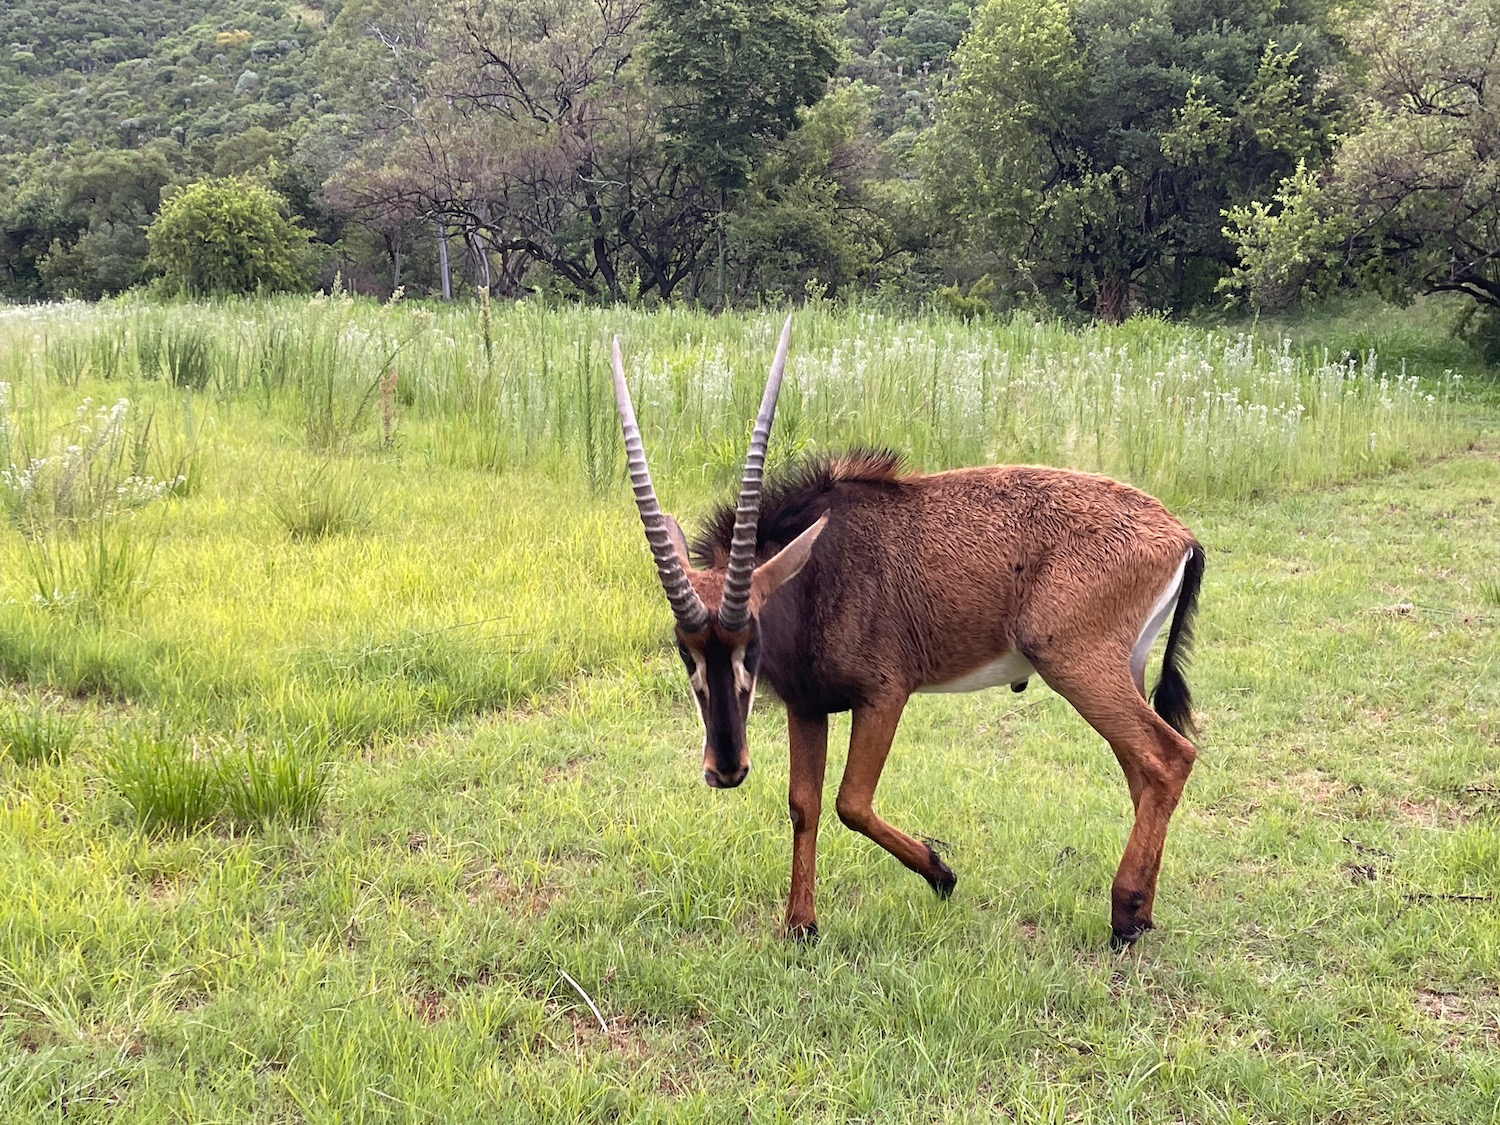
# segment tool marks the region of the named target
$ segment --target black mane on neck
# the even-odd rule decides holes
[[[901,456],[890,449],[856,449],[840,454],[818,456],[773,474],[765,481],[757,527],[758,553],[773,554],[810,526],[829,507],[830,495],[838,485],[846,483],[893,484],[906,474]],[[736,507],[733,501],[719,505],[705,520],[691,547],[694,565],[707,569],[726,565],[735,522]]]

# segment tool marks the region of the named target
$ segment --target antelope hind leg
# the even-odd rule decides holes
[[[1135,808],[1135,819],[1112,889],[1112,944],[1116,949],[1132,943],[1153,926],[1153,906],[1168,826],[1196,758],[1196,747],[1155,713],[1137,691],[1127,660],[1116,661],[1088,660],[1055,663],[1038,671],[1110,744],[1126,775]]]

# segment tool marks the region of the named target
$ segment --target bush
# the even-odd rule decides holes
[[[152,262],[162,270],[166,286],[198,294],[255,293],[308,290],[311,283],[310,233],[286,217],[286,202],[277,192],[250,180],[230,177],[206,179],[182,189],[163,202],[160,212],[147,230]]]

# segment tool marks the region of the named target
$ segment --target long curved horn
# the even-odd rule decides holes
[[[736,632],[746,627],[749,621],[748,605],[751,589],[765,454],[787,358],[793,318],[789,315],[783,329],[753,432],[742,483],[719,616],[720,625],[726,632]]]
[[[702,601],[687,579],[682,561],[673,544],[655,493],[644,453],[643,444],[625,379],[619,339],[616,335],[613,344],[613,368],[615,393],[623,431],[629,471],[638,508],[663,587],[678,622],[686,633],[697,633],[708,625],[709,615]]]

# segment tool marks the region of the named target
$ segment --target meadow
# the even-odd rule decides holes
[[[1202,755],[1168,846],[1155,932],[1125,955],[1108,953],[1108,885],[1128,828],[1128,795],[1107,747],[1050,691],[922,698],[907,713],[880,796],[890,819],[950,841],[959,890],[949,903],[830,817],[822,838],[819,944],[791,947],[776,936],[787,874],[784,725],[773,707],[755,712],[751,780],[729,795],[706,790],[695,765],[700,738],[627,486],[606,362],[618,332],[663,504],[689,521],[733,487],[781,315],[377,303],[322,297],[165,306],[129,302],[0,311],[0,664],[7,680],[0,724],[0,1107],[18,1121],[826,1120],[831,1121],[1472,1121],[1500,1119],[1500,918],[1500,536],[1498,415],[1469,370],[1433,362],[1393,325],[1349,343],[1140,320],[1080,331],[1030,319],[971,323],[820,304],[800,310],[770,460],[856,444],[889,444],[924,469],[1007,460],[1062,464],[1112,473],[1159,495],[1197,531],[1210,556],[1193,682],[1203,715]]]

